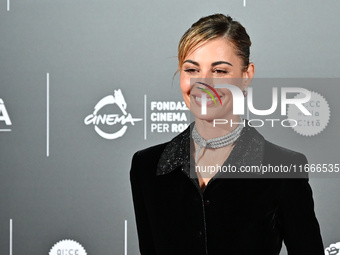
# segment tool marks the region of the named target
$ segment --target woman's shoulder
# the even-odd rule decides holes
[[[160,156],[169,142],[169,141],[166,142],[154,145],[151,146],[137,151],[135,154],[137,157],[141,157],[145,159],[146,158],[154,158],[158,156],[156,155]]]
[[[282,162],[286,162],[297,159],[304,161],[306,158],[304,154],[289,148],[287,148],[270,141],[260,133],[257,129],[253,127],[248,124],[248,120],[246,120],[246,123],[242,134],[241,132],[241,137],[240,142],[242,143],[242,147],[254,151],[258,151],[261,156],[268,161]]]
[[[160,157],[167,145],[168,145],[169,141],[167,142],[151,146],[141,150],[138,150],[138,151],[134,153],[132,161],[137,163],[141,166],[146,164],[150,166],[153,164],[157,165],[158,161]]]
[[[137,151],[134,155],[132,160],[132,164],[131,171],[134,171],[138,169],[139,172],[155,174],[158,173],[164,173],[164,171],[171,170],[175,167],[187,160],[188,154],[190,150],[188,147],[190,147],[190,125],[188,128],[179,134],[169,141],[164,143],[159,144]]]
[[[307,159],[305,155],[301,152],[300,152],[287,148],[281,146],[273,143],[267,140],[265,140],[264,153],[264,159],[269,162],[272,161],[284,163],[305,162],[307,163]]]
[[[275,178],[304,179],[308,178],[308,174],[305,170],[305,165],[308,164],[307,157],[303,153],[290,149],[281,146],[265,140],[263,160],[263,166],[267,167],[268,170],[272,166],[277,166],[275,167],[280,170],[278,172],[273,173]]]
[[[133,154],[130,172],[130,177],[135,176],[139,176],[138,178],[150,176],[155,176],[155,172],[157,168],[158,161],[166,146],[169,142],[165,142],[165,143],[158,144],[138,151]]]

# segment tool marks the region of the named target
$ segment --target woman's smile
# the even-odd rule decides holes
[[[206,94],[191,94],[191,96],[196,104],[201,107],[202,103],[202,96],[205,95],[206,97],[206,103],[207,107],[212,107],[221,105],[219,99],[220,98],[222,100],[225,98],[221,95],[219,95],[219,98],[216,96],[212,98],[210,95],[205,93]]]

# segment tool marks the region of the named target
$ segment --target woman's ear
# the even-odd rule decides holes
[[[248,87],[250,84],[254,76],[255,71],[255,67],[253,63],[252,62],[250,63],[249,64],[247,68],[243,73],[243,80],[244,78],[243,84],[244,88]]]

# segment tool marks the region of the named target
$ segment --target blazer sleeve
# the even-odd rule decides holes
[[[324,249],[319,226],[314,210],[314,205],[311,188],[308,181],[308,177],[301,178],[301,175],[300,178],[292,178],[283,180],[283,184],[279,209],[280,221],[283,237],[283,239],[287,249],[288,255],[324,255]],[[307,164],[307,159],[303,154],[298,154],[295,161],[296,165]]]
[[[130,173],[130,179],[132,194],[135,216],[138,236],[139,244],[140,254],[145,255],[152,255],[156,253],[153,241],[152,232],[150,227],[149,220],[147,212],[144,201],[143,194],[141,187],[141,178],[138,177],[138,170],[141,170],[141,164],[138,163],[138,152],[136,152],[133,157],[132,162]]]

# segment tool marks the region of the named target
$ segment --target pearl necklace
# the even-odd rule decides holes
[[[234,143],[238,138],[243,128],[243,126],[239,124],[233,131],[223,136],[206,140],[199,134],[197,130],[195,125],[192,132],[192,136],[193,140],[197,143],[199,147],[196,151],[195,158],[195,162],[197,165],[198,157],[199,153],[202,148],[212,148],[214,149],[224,147]]]

